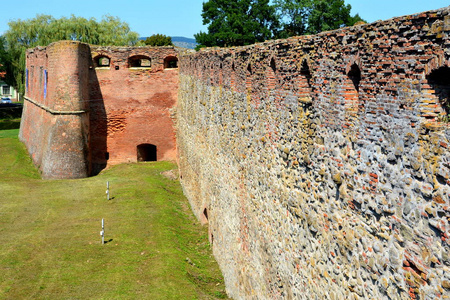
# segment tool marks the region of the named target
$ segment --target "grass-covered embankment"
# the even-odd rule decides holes
[[[45,181],[40,179],[23,146],[17,139],[18,130],[2,130],[0,137],[0,299],[211,299],[225,297],[222,275],[212,256],[207,239],[207,228],[200,225],[192,215],[178,181],[171,180],[161,175],[163,171],[175,168],[173,164],[166,162],[131,164],[119,165],[103,172],[98,176],[86,179]],[[102,245],[100,234],[102,217],[105,221],[106,244]],[[110,182],[112,200],[106,201],[106,181]]]

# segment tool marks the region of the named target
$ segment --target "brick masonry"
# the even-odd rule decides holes
[[[71,41],[64,41],[51,44],[47,48],[40,47],[27,51],[27,89],[20,133],[20,138],[25,144],[35,163],[41,169],[43,178],[78,178],[96,174],[108,165],[138,161],[137,146],[144,144],[156,146],[156,153],[152,154],[154,160],[176,160],[175,133],[172,118],[172,109],[176,104],[178,90],[178,68],[169,68],[177,60],[177,51],[172,47],[99,47]]]
[[[268,299],[450,299],[450,175],[449,128],[445,103],[450,95],[450,7],[439,10],[308,36],[272,41],[239,48],[213,48],[181,56],[177,118],[177,142],[182,184],[197,217],[209,225],[210,237],[214,253],[223,271],[229,295],[235,298]]]

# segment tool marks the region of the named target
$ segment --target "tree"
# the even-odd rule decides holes
[[[305,34],[308,23],[308,16],[310,15],[312,8],[312,0],[275,0],[275,5],[280,15],[280,19],[284,20],[282,23],[283,29],[281,35],[283,37],[297,36]]]
[[[283,30],[282,34],[284,37],[288,36],[308,34],[315,34],[324,31],[333,30],[345,26],[351,26],[360,21],[363,21],[358,14],[351,16],[351,4],[345,5],[344,0],[276,0],[275,4],[280,15],[283,21]]]
[[[171,37],[163,35],[164,34],[155,34],[151,36],[146,38],[147,39],[143,42],[147,45],[154,46],[173,46],[172,40]]]
[[[311,12],[309,16],[308,23],[307,33],[311,34],[315,34],[323,31],[327,31],[336,29],[342,26],[351,26],[355,23],[359,21],[363,21],[357,13],[354,17],[350,15],[351,8],[351,4],[345,5],[344,0],[320,0],[318,1],[314,1]]]
[[[0,47],[7,52],[6,58],[3,62],[7,73],[6,78],[7,83],[13,86],[23,95],[24,92],[25,55],[26,49],[38,46],[46,46],[53,42],[61,40],[72,40],[99,45],[135,45],[138,41],[138,34],[130,30],[128,24],[116,17],[106,16],[98,23],[95,18],[88,19],[72,15],[69,19],[65,17],[56,19],[48,15],[38,15],[33,19],[12,21],[8,23],[9,28],[4,35],[3,43],[0,43]]]
[[[209,0],[203,4],[202,16],[204,25],[208,25],[208,31],[195,34],[196,40],[200,47],[225,46],[240,46],[264,41],[275,37],[279,24],[276,14],[275,7],[269,4],[269,0],[238,0],[234,1],[220,0]]]

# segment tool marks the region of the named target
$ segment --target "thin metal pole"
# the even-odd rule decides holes
[[[102,232],[101,230],[100,234],[102,238],[102,244],[104,244],[104,232],[105,234],[104,227],[104,219],[102,219]]]

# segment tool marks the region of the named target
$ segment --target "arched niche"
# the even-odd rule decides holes
[[[137,146],[137,161],[140,162],[153,161],[157,161],[157,146],[152,144],[141,144]]]
[[[108,56],[104,55],[99,55],[94,58],[94,67],[97,68],[109,68],[111,64],[111,60]]]
[[[129,57],[128,62],[129,69],[130,68],[151,68],[151,58],[147,56],[143,55],[136,55]]]
[[[175,56],[174,56],[171,55],[164,58],[164,68],[167,69],[173,69],[178,68],[178,58]]]
[[[445,113],[445,118],[448,122],[448,118],[450,111],[450,68],[445,66],[446,67],[441,67],[432,71],[428,76],[427,74],[427,79],[428,83],[433,90],[432,93],[433,96],[436,97],[442,108]]]

